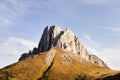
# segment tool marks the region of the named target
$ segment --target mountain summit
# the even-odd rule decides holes
[[[45,28],[40,41],[38,47],[39,48],[34,48],[33,51],[29,51],[29,53],[25,53],[20,57],[19,61],[23,60],[28,57],[31,56],[32,56],[41,52],[47,51],[48,50],[54,47],[65,49],[65,50],[70,51],[76,54],[81,57],[83,57],[86,61],[91,62],[94,64],[98,65],[102,67],[108,67],[103,61],[96,56],[94,55],[89,54],[89,53],[84,45],[81,44],[77,36],[69,29],[64,30],[57,26],[48,26]]]
[[[33,50],[23,54],[22,55],[19,59],[19,61],[13,64],[7,66],[1,69],[0,70],[0,80],[120,80],[120,71],[111,70],[103,61],[96,56],[94,55],[90,55],[86,48],[81,44],[78,38],[72,31],[68,29],[64,30],[60,28],[57,26],[47,26],[44,31],[40,41],[38,47],[33,49]]]

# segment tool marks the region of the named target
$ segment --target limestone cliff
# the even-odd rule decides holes
[[[107,65],[100,59],[96,56],[94,55],[90,55],[85,46],[83,46],[80,42],[78,38],[72,31],[68,29],[64,30],[60,28],[57,26],[47,26],[44,31],[42,35],[41,39],[39,43],[38,48],[34,48],[33,51],[29,51],[29,53],[26,53],[22,54],[22,55],[19,60],[20,61],[28,57],[39,53],[40,52],[46,51],[52,48],[53,47],[62,48],[72,52],[75,54],[76,54],[81,57],[85,59],[86,61],[91,62],[94,64],[104,67],[107,67]]]

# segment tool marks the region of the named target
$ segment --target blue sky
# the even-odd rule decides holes
[[[98,56],[103,60],[113,69],[120,69],[120,55],[119,57],[120,51],[120,1],[118,0],[0,0],[0,65],[1,69],[2,67],[7,65],[18,61],[18,59],[22,53],[27,52],[38,44],[39,41],[43,30],[46,26],[57,25],[64,29],[69,28],[77,35],[82,43],[87,47],[89,52]]]

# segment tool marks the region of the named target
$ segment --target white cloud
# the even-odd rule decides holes
[[[84,34],[83,37],[83,44],[87,45],[88,47],[88,45],[91,46],[91,45],[95,47],[96,48],[98,48],[100,45],[98,42],[94,41],[90,35],[86,34]]]
[[[83,3],[86,4],[93,4],[91,5],[96,4],[94,5],[99,4],[103,4],[108,2],[109,1],[111,0],[78,0],[78,1]]]
[[[83,37],[88,40],[91,40],[91,37],[89,35],[85,34],[84,33]]]
[[[14,55],[20,55],[25,52],[27,52],[37,46],[37,43],[32,41],[27,40],[20,38],[13,37],[9,37],[7,40],[1,43],[0,44],[1,44],[0,47],[0,54]]]
[[[27,11],[28,7],[28,6],[25,2],[24,0],[24,2],[21,0],[2,0],[4,1],[0,1],[0,26],[9,26],[15,23],[16,20],[18,19]]]
[[[101,58],[105,63],[107,63],[110,68],[115,69],[120,69],[120,63],[119,65],[120,61],[120,58],[119,53],[120,55],[120,50],[115,48],[102,48],[102,47],[99,49],[88,49],[91,50],[91,52],[95,54]],[[94,51],[92,51],[92,50],[93,50]]]
[[[32,47],[35,46],[37,45],[37,43],[27,40],[21,38],[11,37],[10,37],[8,41],[10,43],[19,43],[24,46],[28,47],[30,49],[34,48]]]
[[[120,32],[120,28],[110,27],[104,27],[104,29],[110,30],[116,32]]]
[[[51,1],[44,1],[42,0],[43,1],[35,0],[4,0],[0,1],[0,27],[9,26],[16,24],[18,20],[23,19],[21,18],[27,14],[35,13],[34,12],[35,10],[38,11],[36,10],[42,7],[43,8],[46,6],[47,7],[49,3],[50,2],[51,2]],[[56,2],[53,0],[52,1],[53,2]]]
[[[28,15],[36,13],[38,14],[40,11],[40,13],[44,13],[44,11],[47,15],[46,11],[50,12],[49,13],[50,16],[52,12],[53,15],[53,13],[55,14],[59,14],[63,16],[74,15],[73,13],[75,13],[76,15],[77,9],[78,8],[74,3],[73,5],[73,1],[69,1],[68,3],[68,1],[58,0],[3,0],[1,1],[0,2],[0,27],[7,26],[11,26],[12,24],[12,26],[18,22],[16,21],[18,21],[24,18],[25,15],[26,17],[26,13]],[[71,13],[71,10],[75,10],[73,11]],[[71,17],[73,16],[68,16]],[[74,2],[76,2],[75,0]]]
[[[90,54],[95,54],[96,55],[106,63],[107,63],[110,68],[115,69],[120,69],[120,63],[119,65],[120,61],[120,55],[119,57],[120,51],[120,45],[118,48],[118,45],[116,49],[116,46],[105,47],[101,45],[102,44],[96,41],[91,39],[92,38],[88,39],[86,38],[84,34],[83,37],[84,35],[84,41],[83,42],[87,48]]]

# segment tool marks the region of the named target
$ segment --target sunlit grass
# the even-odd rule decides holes
[[[46,55],[49,52],[45,52],[41,54],[35,55],[22,61],[16,63],[8,66],[0,70],[0,80],[38,80],[42,79],[59,80],[83,80],[81,79],[88,80],[93,80],[99,78],[104,77],[118,73],[118,71],[115,71],[108,68],[104,68],[87,62],[88,63],[81,63],[75,59],[69,56],[64,58],[62,57],[61,56],[61,55],[66,54],[74,54],[74,53],[66,51],[62,49],[56,48],[54,48],[56,51],[55,57],[54,58],[50,65],[48,66],[45,61]]]

